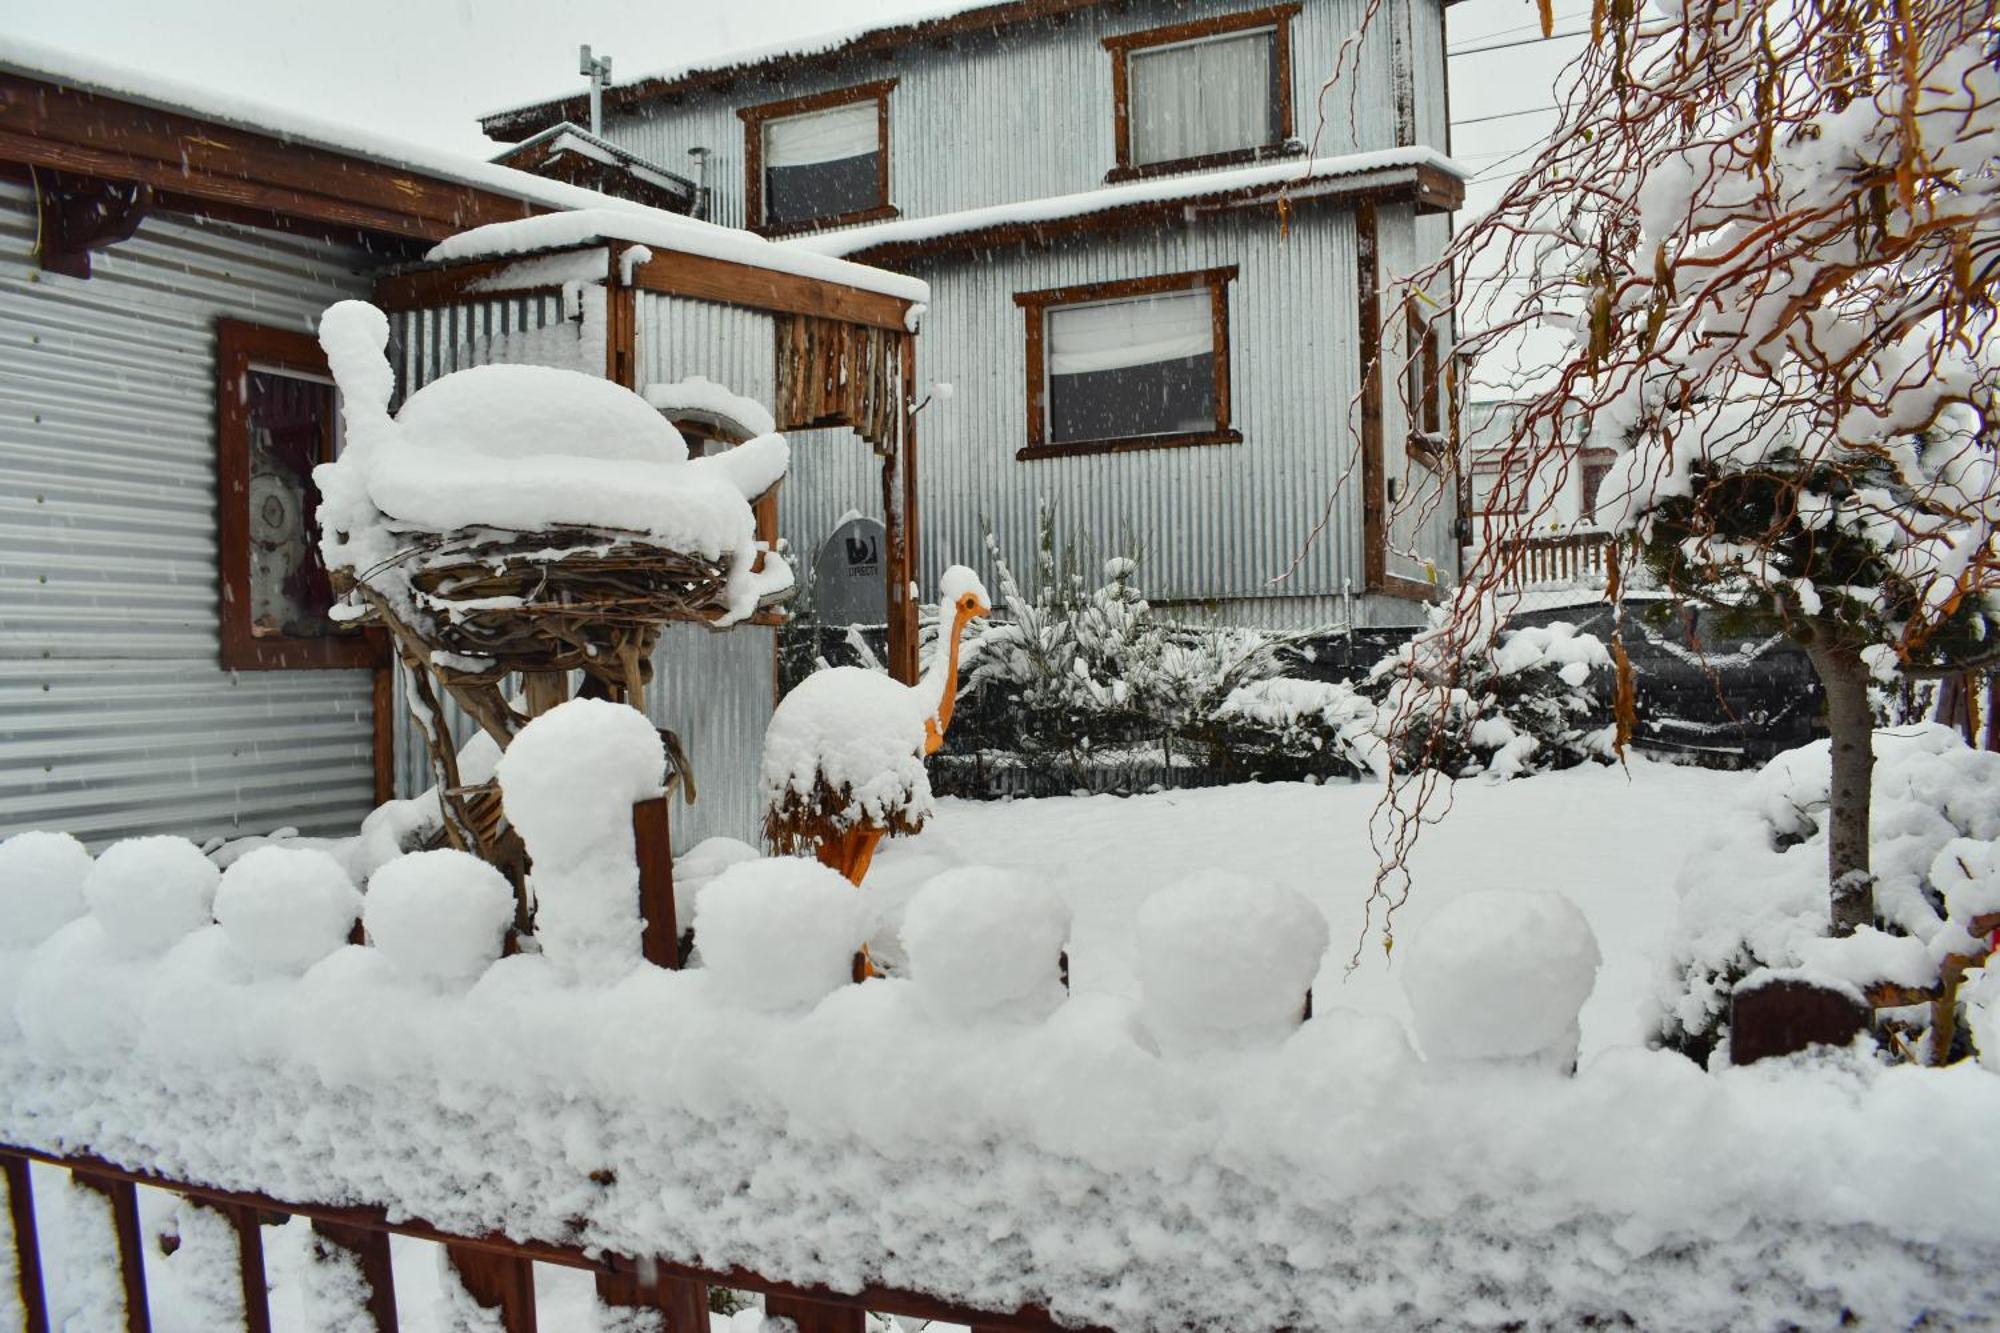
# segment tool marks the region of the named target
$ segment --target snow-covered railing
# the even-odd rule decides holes
[[[1505,585],[1523,587],[1553,585],[1602,584],[1608,576],[1610,557],[1616,539],[1605,531],[1582,531],[1549,535],[1498,538],[1506,548],[1500,555],[1498,568]]]

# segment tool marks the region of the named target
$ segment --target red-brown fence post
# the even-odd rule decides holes
[[[708,1286],[695,1280],[659,1275],[649,1284],[638,1273],[600,1272],[595,1280],[599,1298],[606,1306],[657,1310],[662,1314],[663,1333],[709,1333]]]
[[[150,1314],[143,1263],[143,1248],[137,1206],[136,1187],[129,1181],[95,1176],[74,1170],[71,1175],[77,1183],[103,1196],[109,1205],[118,1249],[128,1333],[151,1333]]]
[[[257,1210],[241,1205],[223,1205],[206,1203],[190,1198],[194,1206],[215,1208],[229,1220],[237,1239],[240,1283],[243,1300],[245,1333],[271,1333],[272,1326],[269,1305],[269,1286],[261,1234],[261,1220]]]
[[[40,1260],[29,1163],[26,1159],[10,1154],[0,1154],[0,1177],[4,1177],[9,1199],[9,1211],[13,1231],[18,1292],[25,1321],[23,1333],[49,1333],[47,1309]]]
[[[679,967],[679,929],[675,910],[668,798],[664,796],[636,803],[633,807],[634,848],[639,871],[639,908],[643,919],[642,952],[647,961],[672,970]]]
[[[446,1249],[453,1267],[466,1291],[481,1308],[497,1311],[505,1333],[536,1333],[537,1328],[532,1261],[463,1246],[447,1244]]]
[[[349,1253],[357,1262],[368,1291],[365,1306],[377,1333],[399,1333],[399,1329],[388,1232],[322,1220],[313,1222],[313,1231],[321,1241]]]

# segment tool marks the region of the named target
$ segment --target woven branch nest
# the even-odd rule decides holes
[[[816,852],[822,843],[856,828],[865,828],[896,836],[910,836],[920,831],[925,820],[906,806],[890,810],[886,819],[854,818],[848,813],[855,807],[851,787],[833,788],[822,775],[816,778],[815,789],[805,797],[788,787],[778,804],[766,806],[763,834],[777,855],[791,855]]]

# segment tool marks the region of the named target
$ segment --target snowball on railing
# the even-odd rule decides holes
[[[127,956],[142,957],[160,954],[184,937],[212,922],[211,908],[221,873],[214,863],[187,839],[173,836],[131,838],[114,844],[97,858],[82,886],[92,916],[100,923],[113,946]]]
[[[771,1012],[808,1008],[853,979],[853,959],[869,935],[871,913],[865,901],[842,875],[816,862],[792,857],[742,862],[718,874],[699,894],[694,925],[703,968],[724,1000],[749,1008]]]
[[[88,910],[81,888],[93,865],[89,852],[78,840],[66,833],[34,831],[18,834],[0,843],[0,951],[32,948]]]
[[[362,917],[368,940],[404,974],[439,989],[456,990],[471,985],[501,953],[515,907],[513,888],[497,869],[470,854],[449,848],[407,854],[379,868],[371,879]]]
[[[235,952],[255,973],[297,975],[347,943],[363,903],[340,863],[324,851],[265,846],[240,857],[223,874],[214,896],[214,916]]]
[[[1594,987],[1601,956],[1595,936],[1580,910],[1564,896],[1554,893],[1480,889],[1441,905],[1418,929],[1400,961],[1401,983],[1412,1012],[1417,1038],[1427,1060],[1514,1060],[1566,1071],[1575,1066],[1580,1033],[1578,1016]]]
[[[1318,908],[1294,891],[1229,872],[1208,869],[1155,894],[1142,905],[1138,918],[1138,966],[1144,1024],[1167,1054],[1274,1045],[1291,1033],[1303,1018],[1307,996],[1328,943],[1328,928]]]
[[[937,874],[909,901],[900,932],[909,957],[909,973],[918,993],[932,1008],[954,1017],[1036,1020],[1046,1017],[1063,1000],[1062,954],[1070,928],[1070,910],[1057,896],[1016,872],[987,867],[966,867]]]

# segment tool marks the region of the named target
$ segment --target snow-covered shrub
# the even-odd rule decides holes
[[[1143,1019],[1162,1049],[1171,1053],[1277,1044],[1297,1026],[1329,937],[1325,919],[1314,905],[1292,890],[1232,872],[1207,869],[1150,896],[1137,917],[1138,971]]]
[[[506,815],[521,836],[531,859],[535,933],[547,958],[575,976],[613,981],[640,961],[642,924],[638,906],[638,871],[632,829],[632,805],[661,794],[667,758],[659,734],[644,714],[626,705],[595,699],[573,699],[535,718],[515,736],[496,767]]]
[[[1236,687],[1215,712],[1216,732],[1238,756],[1254,756],[1255,776],[1266,779],[1321,777],[1344,771],[1357,776],[1378,771],[1386,761],[1378,731],[1378,706],[1348,682],[1327,682],[1273,676]]]
[[[93,862],[86,848],[70,834],[30,830],[0,842],[0,950],[33,947],[88,909],[81,889]]]
[[[448,990],[470,985],[500,954],[514,913],[513,888],[498,870],[475,856],[450,848],[407,854],[380,867],[370,881],[364,907],[364,923],[370,944],[387,956],[402,972]]]
[[[347,943],[361,906],[361,895],[354,889],[340,863],[324,851],[265,846],[238,858],[223,874],[214,896],[214,915],[234,949],[254,971],[298,974]]]
[[[715,877],[699,894],[694,925],[703,968],[726,998],[747,1008],[770,1011],[794,1010],[811,1006],[852,979],[853,960],[869,934],[870,914],[858,890],[838,873],[813,861],[796,858],[774,858],[736,864]]]
[[[1483,772],[1506,778],[1612,759],[1613,730],[1604,704],[1588,689],[1594,672],[1609,671],[1610,657],[1601,641],[1563,621],[1543,627],[1505,628],[1490,609],[1475,627],[1452,622],[1442,608],[1432,611],[1432,626],[1372,668],[1364,688],[1380,703],[1377,733],[1391,744],[1399,772],[1431,767],[1457,776]]]
[[[1401,959],[1401,982],[1425,1056],[1431,1061],[1475,1059],[1524,1060],[1563,1070],[1574,1068],[1580,1037],[1578,1014],[1594,988],[1601,957],[1596,938],[1583,914],[1567,897],[1554,893],[1478,889],[1444,904],[1424,922]]]
[[[221,872],[191,841],[171,835],[128,839],[114,844],[96,859],[82,887],[93,917],[101,923],[112,945],[130,956],[157,955],[190,933],[210,923],[212,903]]]
[[[1829,742],[1823,740],[1777,756],[1757,775],[1746,802],[1692,852],[1679,877],[1680,906],[1658,1026],[1663,1043],[1705,1062],[1727,1031],[1729,997],[1740,980],[1760,970],[1798,972],[1829,985],[1864,988],[1880,980],[1934,985],[1941,955],[1965,946],[1962,924],[1994,901],[1994,844],[2000,837],[2000,754],[1970,749],[1952,727],[1924,724],[1875,733],[1871,838],[1876,924],[1845,938],[1828,938],[1826,833],[1830,782]]]
[[[964,867],[936,875],[914,896],[906,908],[900,933],[909,958],[910,977],[922,997],[942,1012],[963,1017],[1042,1018],[1062,999],[1061,956],[1070,928],[1070,911],[1058,896],[1017,872],[988,867]]]

